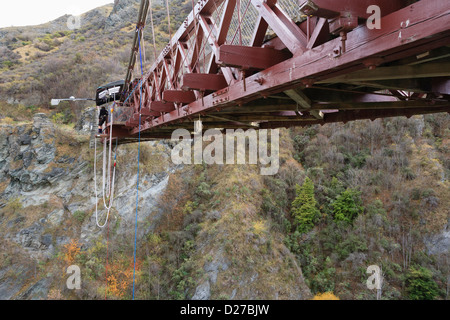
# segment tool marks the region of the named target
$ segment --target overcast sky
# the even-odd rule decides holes
[[[0,7],[0,28],[4,27],[17,26],[35,25],[51,21],[66,14],[79,15],[90,10],[103,5],[114,2],[114,0],[1,0]]]

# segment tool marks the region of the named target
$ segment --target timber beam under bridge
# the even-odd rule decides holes
[[[450,2],[446,0],[309,0],[200,0],[150,68],[143,76],[130,80],[138,49],[135,38],[127,80],[121,93],[121,100],[115,109],[123,113],[113,125],[113,136],[118,138],[120,143],[135,142],[140,132],[142,140],[170,138],[173,130],[179,128],[194,129],[194,121],[201,118],[204,130],[211,128],[275,128],[388,117],[445,112],[450,112]],[[143,0],[138,26],[144,26],[142,12],[149,9],[148,0]],[[367,10],[371,5],[378,6],[380,19],[374,21],[378,12]]]

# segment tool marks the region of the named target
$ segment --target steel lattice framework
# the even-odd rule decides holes
[[[200,0],[143,77],[130,80],[138,51],[139,33],[136,33],[128,72],[117,112],[121,112],[113,126],[113,134],[122,143],[136,141],[139,130],[143,139],[170,138],[172,130],[179,128],[193,129],[193,121],[201,117],[204,130],[211,128],[274,128],[387,117],[444,112],[450,112],[450,2],[446,0],[309,0]],[[371,17],[373,13],[367,8],[375,4],[381,11],[380,28],[373,28]],[[148,0],[143,0],[137,26],[141,29],[145,24]],[[139,113],[142,121],[139,127]]]

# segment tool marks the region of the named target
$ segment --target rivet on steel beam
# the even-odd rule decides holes
[[[306,88],[310,88],[314,83],[315,81],[312,79],[304,79],[300,81],[305,85]]]
[[[373,70],[378,66],[383,63],[383,59],[381,58],[370,58],[362,61],[362,62],[369,70]]]
[[[259,77],[254,80],[254,81],[261,85],[264,83],[264,79],[261,77]]]
[[[340,56],[342,52],[340,51],[342,51],[341,46],[338,46],[334,48],[332,54],[334,58],[336,58]]]

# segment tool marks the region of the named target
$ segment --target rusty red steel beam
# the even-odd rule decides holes
[[[236,0],[228,0],[225,4],[225,11],[221,18],[219,30],[216,30],[213,24],[207,22],[212,20],[211,14],[226,0],[206,0],[197,2],[194,9],[188,16],[169,43],[160,54],[144,78],[144,83],[149,82],[151,73],[155,78],[153,84],[156,88],[152,90],[152,98],[161,99],[161,89],[165,80],[164,59],[173,53],[179,42],[183,42],[192,37],[194,33],[197,38],[195,42],[197,47],[194,51],[190,65],[194,61],[198,53],[199,38],[207,34],[210,38],[213,49],[221,45],[225,41],[232,17],[233,12],[236,4]],[[280,11],[275,4],[276,0],[265,1],[269,8],[269,10],[262,9],[267,15],[267,11],[275,16],[267,19],[278,19],[284,22],[288,29],[291,28],[290,33],[295,33],[303,37],[302,32],[298,30],[292,20]],[[222,71],[227,78],[228,84],[234,81],[231,71],[222,68]],[[214,54],[209,64],[208,71],[211,71],[214,64]],[[129,90],[134,86],[129,85]],[[196,24],[200,21],[200,27]],[[279,26],[273,25],[276,29]],[[124,94],[122,99],[126,99]],[[271,12],[275,9],[275,13]]]
[[[429,107],[434,107],[449,106],[449,101],[433,101],[421,99],[419,100],[400,101],[368,102],[353,102],[349,101],[331,102],[313,102],[311,105],[311,110],[327,110],[331,109],[348,110],[371,109],[407,109]],[[231,115],[239,116],[244,114],[263,115],[274,112],[287,111],[308,111],[308,109],[300,109],[294,102],[287,100],[284,103],[280,101],[276,102],[271,102],[266,105],[257,105],[251,104],[238,107],[232,107],[224,109],[219,112],[212,112],[205,114],[221,115]]]
[[[292,19],[285,14],[274,1],[250,0],[261,16],[274,31],[286,47],[290,50],[292,54],[302,52],[306,49],[307,41],[307,37],[300,28],[296,25]]]
[[[167,103],[160,101],[151,101],[150,104],[150,109],[151,111],[160,112],[170,112],[176,109],[174,103]],[[159,114],[158,115],[159,117]]]
[[[188,55],[186,51],[187,44],[183,42],[179,41],[177,44],[177,51],[180,56],[180,59],[182,59],[184,65],[189,73],[186,74],[195,74],[192,72],[196,72],[199,70],[198,65],[193,65],[193,63],[194,59],[192,59],[190,63],[188,60]],[[198,56],[199,52],[197,51],[198,47],[198,41],[195,41],[193,49],[192,48],[193,52],[192,56]],[[201,37],[202,38],[203,37],[203,33],[201,28],[200,27],[197,31],[197,37]],[[198,92],[194,93],[197,99],[201,96]]]
[[[299,0],[300,9],[307,15],[313,15],[330,19],[336,17],[342,12],[349,12],[361,18],[367,19],[372,13],[367,11],[368,6],[377,5],[381,10],[381,16],[384,16],[396,11],[408,5],[409,0],[338,0],[340,1],[332,0]]]
[[[344,102],[338,103],[334,102],[316,103],[313,104],[311,110],[325,110],[329,109],[350,110],[358,111],[363,110],[374,110],[385,109],[383,110],[398,109],[418,110],[421,108],[427,108],[448,107],[450,106],[449,102],[432,101],[420,100],[411,100],[409,101],[404,100],[400,101],[392,102],[387,101],[381,102],[368,102],[348,103]]]
[[[359,102],[378,102],[399,101],[393,96],[388,94],[372,93],[366,93],[349,90],[337,89],[332,88],[320,87],[314,86],[304,90],[305,93],[311,100],[319,102],[344,102],[348,103]]]
[[[192,102],[196,100],[195,94],[191,91],[175,90],[166,90],[164,91],[163,92],[163,96],[162,100],[166,101],[167,102],[180,103],[187,104]]]
[[[194,44],[192,48],[192,56],[190,60],[191,61],[187,61],[187,56],[185,50],[186,49],[182,46],[178,45],[178,50],[182,55],[183,60],[189,71],[190,72],[200,72],[200,67],[197,62],[200,56],[201,52],[201,46],[203,42],[204,37],[204,33],[203,29],[199,27],[196,22],[195,31],[195,37]],[[183,45],[187,46],[186,44]]]
[[[186,54],[179,45],[179,44],[193,36],[193,32],[195,32],[194,51],[192,55],[192,60],[188,65],[189,72],[196,72],[194,60],[199,56],[198,50],[201,39],[206,33],[208,36],[208,40],[214,52],[208,68],[209,72],[215,63],[214,59],[217,54],[218,47],[225,42],[236,4],[236,0],[226,0],[225,9],[221,18],[219,30],[216,29],[211,15],[224,0],[210,0],[208,1],[200,1],[195,7],[183,24],[160,55],[150,70],[144,78],[143,82],[143,86],[149,86],[150,81],[152,89],[151,99],[161,99],[163,94],[164,88],[168,86],[173,89],[178,89],[176,76],[177,78],[177,66],[171,76],[167,60],[170,59],[175,47],[177,54],[174,62],[179,66],[179,56],[183,54],[183,60],[186,60]],[[287,16],[278,9],[276,5],[276,0],[271,0],[266,3],[269,7],[268,11],[263,8],[263,12],[268,12],[274,14],[276,19],[281,19],[290,28],[299,35],[303,36],[302,33]],[[234,75],[230,68],[222,67],[221,69],[229,84],[235,81]],[[136,92],[130,102],[132,102],[137,113],[138,107]],[[200,97],[198,93],[195,93],[197,99]],[[215,66],[214,70],[218,70]],[[145,100],[144,104],[148,104]],[[152,74],[152,79],[149,78]]]
[[[215,36],[214,35],[219,33],[219,32],[211,21],[209,17],[206,17],[202,15],[200,15],[200,25],[205,33],[208,35],[209,42],[212,50],[213,56],[217,57],[218,55],[219,47],[220,47]],[[226,79],[227,83],[231,83],[235,82],[235,78],[230,68],[223,66],[225,67],[221,67],[222,73]]]
[[[200,54],[200,46],[205,33],[207,33],[213,48],[218,48],[219,44],[225,41],[233,11],[230,7],[234,7],[236,0],[227,0],[227,9],[221,22],[221,30],[217,31],[212,21],[211,13],[224,1],[220,0],[210,0],[208,1],[200,1],[194,8],[183,25],[177,32],[155,62],[148,73],[143,78],[143,87],[151,86],[151,95],[149,95],[151,100],[161,100],[166,96],[168,101],[187,103],[192,102],[191,97],[192,93],[180,93],[176,91],[167,93],[163,89],[167,87],[174,90],[182,89],[178,78],[182,59],[189,72],[199,72],[197,61],[196,61]],[[188,39],[195,36],[192,55],[188,62],[186,50]],[[129,103],[134,107],[135,112],[138,112],[140,101],[138,101],[138,95],[135,90]],[[221,68],[223,73],[228,77],[228,83],[235,80],[233,74],[229,68]],[[194,93],[196,99],[200,98],[202,95],[197,92]],[[148,101],[144,101],[144,106],[148,106]],[[215,38],[218,33],[218,39]]]
[[[182,85],[182,90],[188,90],[190,89],[204,91],[209,90],[216,91],[224,88],[228,86],[225,77],[221,74],[216,74],[194,73],[183,74]]]
[[[163,118],[152,120],[142,125],[141,130],[146,130],[173,122],[182,120],[187,116],[235,105],[244,100],[254,100],[262,97],[267,92],[279,92],[309,82],[330,78],[340,72],[344,73],[364,68],[371,63],[369,58],[375,58],[384,62],[392,61],[399,58],[421,53],[426,48],[430,49],[441,46],[445,43],[449,44],[450,3],[443,1],[422,0],[414,4],[392,13],[381,18],[382,29],[369,29],[365,26],[360,26],[347,34],[347,51],[341,55],[332,58],[333,51],[342,41],[338,38],[327,42],[311,50],[304,51],[300,49],[295,53],[293,58],[289,59],[238,82],[231,84],[225,92],[212,94],[195,101],[175,112],[165,114]],[[129,133],[137,134],[139,129],[135,128]]]
[[[308,41],[307,45],[307,49],[311,49],[316,46],[316,43],[319,42],[319,39],[328,36],[328,32],[327,28],[329,28],[328,24],[328,20],[324,18],[319,18],[313,31]]]
[[[360,120],[374,120],[379,118],[383,118],[403,116],[409,117],[413,115],[447,112],[450,113],[450,103],[445,106],[418,108],[413,110],[409,109],[395,109],[383,110],[373,109],[353,111],[339,110],[333,110],[330,112],[325,112],[324,118],[319,120],[315,118],[311,117],[306,114],[300,117],[279,118],[271,121],[259,122],[259,128],[263,129],[286,128],[294,126],[301,126],[319,124],[321,125],[336,122],[345,122]],[[239,120],[246,119],[241,117],[235,121],[228,119],[231,121],[215,122],[210,123],[204,120],[204,129],[213,128],[241,128],[243,124]],[[171,139],[171,133],[174,128],[168,128],[161,128],[156,131],[148,131],[142,133],[142,137],[150,138]],[[122,126],[114,126],[114,135],[120,137],[129,137],[128,131],[124,130]],[[180,126],[174,126],[177,128],[184,128],[193,129],[193,125],[184,123]]]
[[[146,116],[154,116],[159,117],[161,115],[160,111],[155,110],[151,110],[150,108],[145,107],[141,109],[141,115]]]
[[[156,90],[156,94],[160,96],[162,92],[157,89],[165,87],[163,85],[169,75],[165,61],[166,57],[170,56],[180,41],[183,41],[191,37],[193,32],[197,33],[197,37],[208,35],[213,51],[217,51],[219,46],[224,43],[231,21],[234,8],[236,4],[236,0],[228,0],[225,4],[225,11],[221,19],[219,31],[211,22],[212,18],[211,15],[225,0],[209,0],[198,2],[183,24],[168,44],[161,53],[147,74],[144,78],[144,83],[148,81],[149,75],[152,74],[156,77],[156,73],[160,70],[159,81],[155,81],[154,86],[157,86]],[[278,30],[282,39],[289,42],[288,45],[291,49],[295,48],[297,42],[296,37],[306,38],[304,34],[289,17],[284,14],[278,7],[275,0],[270,0],[260,4],[256,4],[260,9],[261,13],[269,23],[270,26]],[[232,72],[227,68],[222,68],[222,72],[230,83],[235,81]],[[198,37],[195,41],[196,45],[190,66],[193,67],[192,63],[198,55]],[[214,62],[214,57],[212,57],[207,70],[210,71]],[[200,28],[198,28],[197,21],[199,22]],[[170,83],[173,84],[172,78]],[[253,0],[257,2],[260,0]]]
[[[218,63],[243,69],[266,69],[287,59],[291,56],[284,51],[275,49],[270,47],[252,47],[233,45],[221,45],[219,49],[219,54],[217,58]]]
[[[210,15],[214,12],[215,8],[219,7],[225,0],[209,0],[207,1],[199,1],[194,7],[193,11],[190,12],[188,16],[172,38],[169,43],[163,50],[159,55],[154,63],[145,76],[145,79],[161,65],[164,58],[174,50],[178,44],[179,41],[184,41],[186,40],[195,33],[195,23],[197,20],[196,16],[201,15]]]
[[[223,45],[226,41],[226,39],[230,25],[232,21],[233,14],[236,6],[236,0],[227,0],[224,4],[225,8],[221,20],[218,32],[217,41],[217,45],[219,46]],[[206,70],[208,74],[211,73],[217,69],[217,65],[215,59],[216,58],[215,54],[212,54]]]
[[[250,44],[253,47],[259,47],[263,45],[265,36],[268,28],[268,24],[260,14],[257,19]]]
[[[361,120],[374,120],[378,118],[398,117],[401,116],[411,117],[412,115],[425,114],[446,112],[450,112],[450,104],[449,106],[437,107],[416,108],[412,109],[368,110],[358,110],[358,112],[352,111],[342,110],[338,112],[328,113],[324,113],[324,118],[320,120],[314,120],[306,122],[304,121],[282,121],[266,122],[260,123],[260,129],[279,128],[286,128],[294,126],[302,126],[314,124],[323,124],[337,122],[341,122],[345,123],[350,121]]]

